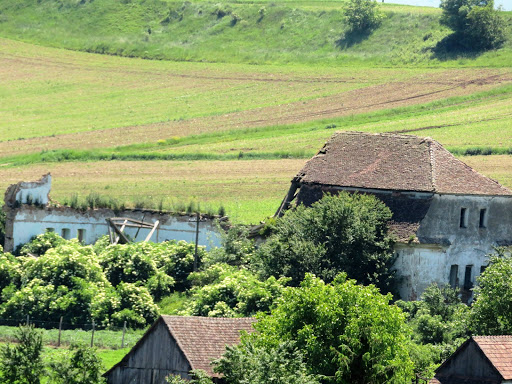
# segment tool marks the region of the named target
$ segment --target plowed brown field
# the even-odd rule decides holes
[[[207,132],[310,121],[323,118],[330,118],[410,105],[487,90],[512,81],[512,71],[508,69],[396,69],[290,68],[208,64],[154,62],[73,52],[48,48],[35,48],[28,44],[3,40],[0,49],[0,81],[3,87],[0,95],[3,101],[0,113],[0,154],[4,156],[62,148],[81,149],[131,144]]]

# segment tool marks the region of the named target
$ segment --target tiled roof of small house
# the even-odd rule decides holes
[[[507,381],[512,380],[512,336],[508,335],[502,335],[498,336],[473,336],[465,342],[445,361],[437,368],[435,378],[429,381],[429,384],[442,384],[446,383],[455,384],[485,384],[483,383],[494,384],[500,383],[504,380]],[[452,373],[446,375],[443,371],[457,356],[463,353],[471,343],[475,344],[494,368],[501,379],[494,377],[474,377],[466,375],[457,376]]]
[[[472,338],[489,360],[499,372],[502,376],[504,380],[512,380],[512,336],[508,335],[503,335],[499,336],[475,336]]]
[[[373,134],[357,132],[342,132],[334,134],[314,158],[309,160],[294,180],[302,183],[383,190],[427,192],[447,194],[500,195],[512,195],[512,191],[502,186],[497,182],[480,174],[456,158],[436,141],[430,138],[425,138],[409,135],[385,134]]]
[[[119,366],[122,366],[129,360],[129,356],[141,346],[157,326],[162,322],[165,324],[170,334],[189,363],[192,370],[202,369],[211,377],[220,377],[221,375],[214,373],[210,364],[212,360],[220,358],[223,354],[227,346],[237,345],[240,341],[241,330],[249,333],[253,331],[252,325],[257,321],[255,318],[215,318],[188,316],[173,316],[161,315],[159,319],[152,325],[133,347],[124,358],[102,375],[106,377]]]
[[[167,326],[170,332],[189,362],[192,369],[200,369],[205,371],[212,377],[218,377],[219,375],[213,372],[210,362],[221,357],[225,351],[226,345],[231,346],[240,343],[240,332],[243,331],[249,332],[253,331],[252,325],[257,320],[253,318],[218,318],[198,317],[168,316],[162,315],[163,320]]]

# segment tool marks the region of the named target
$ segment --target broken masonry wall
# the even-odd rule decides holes
[[[188,242],[195,242],[196,230],[196,216],[178,215],[156,211],[135,209],[131,210],[115,211],[108,209],[90,209],[83,211],[67,207],[57,207],[49,205],[52,176],[46,173],[40,180],[32,182],[21,182],[12,185],[7,188],[4,199],[5,204],[3,209],[6,215],[4,250],[8,252],[14,251],[17,247],[30,241],[33,237],[51,230],[67,239],[77,238],[87,244],[92,244],[100,237],[108,234],[108,227],[107,218],[118,217],[125,217],[153,223],[158,220],[159,224],[149,241],[158,242],[169,240],[184,240]],[[198,244],[209,248],[220,245],[220,236],[216,229],[213,219],[202,217],[199,226]],[[123,232],[135,241],[144,241],[151,230],[146,228],[126,228]]]
[[[127,210],[118,212],[108,209],[91,209],[82,212],[69,207],[40,207],[28,205],[23,205],[13,210],[14,214],[9,219],[12,223],[12,230],[6,233],[5,251],[13,251],[20,245],[27,243],[33,237],[48,231],[54,231],[65,239],[77,238],[87,244],[93,244],[100,237],[108,234],[108,227],[107,218],[118,217],[126,217],[153,223],[158,219],[160,223],[149,241],[154,242],[162,242],[168,240],[184,240],[188,242],[195,242],[196,230],[196,216],[177,216],[166,213],[161,213],[156,211],[138,210]],[[198,244],[209,248],[220,245],[220,238],[212,219],[202,218],[199,224],[199,231]],[[144,241],[151,229],[144,228],[126,228],[123,232],[135,241]]]
[[[5,192],[4,203],[9,207],[14,208],[21,204],[47,205],[50,200],[49,195],[51,188],[51,174],[47,173],[40,180],[32,182],[21,182],[9,186]]]

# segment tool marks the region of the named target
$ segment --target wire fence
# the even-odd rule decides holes
[[[125,322],[123,327],[111,327],[99,330],[94,322],[82,324],[72,324],[64,322],[62,317],[58,322],[46,320],[33,319],[28,316],[23,319],[4,319],[0,318],[0,342],[17,342],[16,334],[17,330],[20,325],[32,325],[41,330],[44,344],[60,347],[78,343],[106,349],[115,349],[131,347],[138,341],[143,334],[145,330],[135,330],[127,328]]]

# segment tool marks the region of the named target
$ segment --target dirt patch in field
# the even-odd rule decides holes
[[[459,96],[487,90],[512,81],[512,71],[460,69],[421,75],[404,81],[394,81],[383,84],[373,85],[307,101],[289,103],[270,107],[253,109],[234,113],[138,126],[123,127],[105,130],[60,135],[53,137],[41,137],[0,143],[0,152],[5,156],[60,148],[81,149],[122,145],[145,142],[153,142],[171,137],[234,129],[304,122],[320,119],[352,115],[386,109],[425,103],[454,96]],[[289,81],[289,79],[269,79],[269,81]],[[271,76],[258,74],[258,79],[263,80],[263,76]],[[321,81],[336,81],[324,78]],[[312,78],[308,81],[320,81]],[[209,76],[210,81],[216,76]]]

